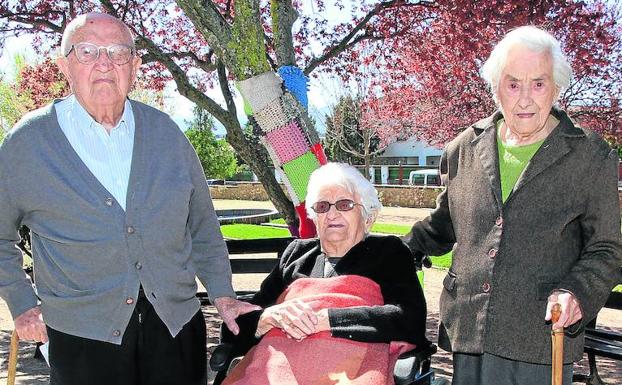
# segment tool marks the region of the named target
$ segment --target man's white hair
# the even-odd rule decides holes
[[[559,41],[549,33],[539,28],[532,26],[522,26],[511,31],[495,46],[489,57],[481,68],[481,75],[490,87],[494,100],[498,105],[497,93],[501,74],[507,63],[508,52],[515,46],[523,46],[534,52],[547,52],[551,55],[553,68],[553,80],[557,87],[560,94],[568,87],[572,77],[572,69],[566,57],[562,51]]]
[[[377,192],[373,185],[353,166],[343,163],[330,162],[315,170],[311,175],[308,184],[307,193],[305,201],[305,205],[309,218],[315,221],[318,215],[313,211],[312,207],[318,200],[319,194],[321,190],[335,186],[343,187],[347,191],[354,195],[358,196],[364,209],[362,210],[364,219],[375,220],[382,206],[379,200]]]
[[[130,41],[127,41],[135,51],[134,35],[127,25],[117,18],[111,15],[103,13],[92,12],[90,13],[80,15],[73,19],[66,27],[63,33],[60,50],[60,54],[63,56],[67,56],[73,43],[73,36],[78,30],[85,26],[90,19],[101,18],[105,18],[116,21],[122,29],[124,29]]]

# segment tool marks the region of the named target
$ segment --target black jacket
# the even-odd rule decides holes
[[[367,342],[407,341],[422,346],[429,344],[425,338],[426,324],[426,304],[422,289],[418,281],[412,255],[400,239],[394,236],[375,236],[371,235],[350,249],[333,267],[339,275],[357,275],[369,278],[379,284],[386,305],[381,306],[328,309],[332,336]],[[275,304],[278,297],[297,278],[322,277],[325,260],[318,239],[293,241],[284,252],[279,263],[266,278],[250,302],[266,308]],[[237,321],[240,327],[240,333],[236,338],[223,327],[223,342],[235,342],[241,350],[246,350],[258,341],[254,336],[261,311],[257,311],[239,317]]]

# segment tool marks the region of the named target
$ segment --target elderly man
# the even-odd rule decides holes
[[[440,304],[441,321],[438,344],[454,353],[454,385],[503,384],[550,384],[551,363],[550,328],[565,327],[564,384],[571,384],[572,362],[581,359],[583,348],[582,327],[595,317],[615,283],[621,279],[622,249],[617,182],[618,155],[597,134],[575,126],[564,111],[553,106],[561,91],[570,83],[571,69],[556,39],[546,32],[534,27],[521,27],[511,32],[495,47],[482,72],[492,91],[500,111],[468,128],[447,146],[441,162],[441,171],[446,181],[446,189],[438,198],[437,207],[428,218],[415,224],[405,240],[413,251],[437,255],[453,249],[453,263],[444,280]],[[558,323],[550,325],[552,303],[561,303],[562,313]]]
[[[20,338],[50,342],[51,384],[73,385],[96,384],[206,384],[206,330],[196,293],[195,276],[199,277],[229,328],[237,334],[236,317],[257,307],[234,299],[228,255],[218,224],[202,169],[194,151],[182,132],[168,116],[150,107],[126,98],[142,61],[137,57],[130,29],[116,18],[104,14],[92,13],[77,17],[66,28],[62,41],[62,55],[57,62],[70,84],[73,94],[26,116],[9,134],[0,148],[0,293],[10,308]],[[15,247],[18,237],[17,228],[23,224],[31,229],[37,295],[22,269],[22,256]]]

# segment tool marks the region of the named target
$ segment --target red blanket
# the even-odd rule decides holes
[[[272,328],[232,371],[223,384],[230,385],[264,385],[268,384],[291,385],[393,385],[393,368],[399,354],[415,347],[410,344],[402,342],[382,343],[367,343],[332,337],[329,332],[323,332],[312,335],[299,342],[288,338],[280,329]],[[380,288],[376,283],[365,277],[351,275],[331,278],[306,278],[295,280],[278,299],[278,303],[298,299],[307,303],[316,311],[323,308],[342,308],[346,307],[384,305]]]

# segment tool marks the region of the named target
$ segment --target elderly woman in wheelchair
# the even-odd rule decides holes
[[[240,332],[236,337],[223,327],[223,342],[230,343],[234,354],[247,354],[228,375],[223,384],[283,384],[392,384],[395,362],[401,353],[415,349],[431,349],[426,337],[426,303],[416,272],[414,257],[398,237],[369,235],[369,231],[381,207],[376,190],[354,167],[345,164],[329,163],[315,171],[310,178],[306,200],[307,211],[317,226],[319,239],[293,241],[284,252],[279,263],[262,283],[260,289],[250,301],[264,309],[238,317]]]

